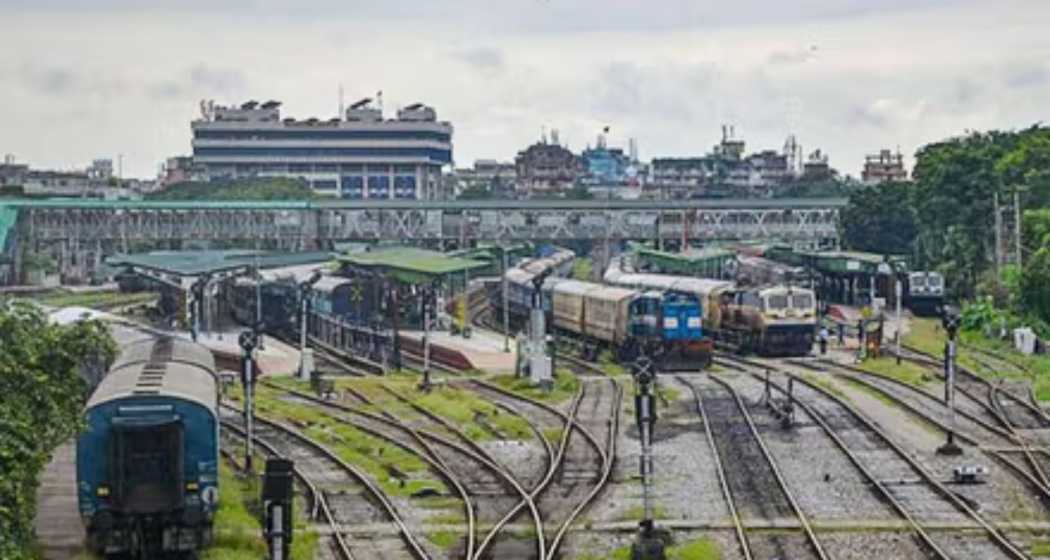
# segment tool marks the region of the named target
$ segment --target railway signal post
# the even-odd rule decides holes
[[[308,303],[309,297],[313,285],[317,283],[322,277],[321,271],[315,271],[308,279],[300,284],[300,349],[299,375],[300,379],[305,381],[309,381],[314,368],[312,351],[306,347],[307,337]]]
[[[256,373],[253,369],[253,353],[258,344],[258,334],[253,330],[248,330],[241,333],[239,343],[243,351],[242,358],[242,381],[244,392],[244,405],[245,431],[246,435],[245,442],[245,470],[249,473],[253,472],[252,464],[253,454],[253,392]]]
[[[632,372],[635,383],[635,410],[641,445],[640,470],[643,494],[643,518],[639,525],[639,532],[637,540],[632,546],[632,559],[637,560],[663,560],[665,556],[665,535],[656,529],[653,514],[651,493],[652,489],[653,463],[651,443],[652,433],[657,417],[655,396],[652,391],[656,380],[656,371],[653,361],[643,352],[632,365]]]
[[[947,305],[942,320],[942,324],[948,334],[948,340],[945,347],[945,398],[950,414],[950,425],[946,443],[937,449],[937,454],[948,455],[961,455],[964,451],[953,441],[956,430],[956,422],[954,390],[955,374],[955,358],[956,354],[955,337],[959,326],[960,318],[956,310]]]
[[[293,517],[293,482],[294,466],[293,461],[285,459],[267,459],[261,495],[265,515],[264,534],[268,547],[270,560],[287,560],[290,556],[290,546],[293,539],[294,522]]]

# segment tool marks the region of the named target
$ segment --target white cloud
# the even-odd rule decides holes
[[[625,145],[629,136],[637,137],[644,156],[700,154],[717,140],[721,123],[733,123],[752,148],[779,148],[788,133],[796,133],[808,151],[821,146],[844,172],[856,174],[865,152],[900,145],[905,152],[965,129],[1011,128],[1046,119],[1050,41],[1038,24],[1050,17],[1050,3],[1015,2],[810,0],[782,4],[742,0],[726,11],[723,3],[682,0],[643,4],[632,0],[535,0],[496,4],[483,0],[416,2],[315,2],[292,10],[270,1],[219,3],[190,0],[145,13],[129,0],[99,0],[86,12],[70,0],[0,1],[6,16],[0,23],[0,49],[11,56],[0,60],[0,149],[39,166],[71,167],[98,156],[124,154],[125,168],[136,175],[152,174],[164,157],[189,151],[189,124],[202,97],[228,103],[249,99],[282,99],[290,117],[334,116],[340,83],[349,99],[383,90],[388,108],[424,100],[455,125],[455,158],[463,166],[478,158],[510,159],[545,128],[557,128],[574,149],[583,148],[605,124],[612,126],[611,143]]]

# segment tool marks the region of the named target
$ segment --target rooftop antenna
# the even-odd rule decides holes
[[[547,141],[547,136],[546,127],[545,125],[541,125],[541,143],[545,144],[549,143]]]
[[[338,112],[338,117],[341,122],[345,117],[344,93],[344,89],[342,84],[340,82],[338,89],[338,101],[339,105]]]

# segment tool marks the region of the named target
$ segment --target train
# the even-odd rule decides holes
[[[190,557],[211,542],[214,516],[219,504],[219,390],[213,354],[200,345],[166,336],[128,344],[90,397],[85,408],[86,430],[78,437],[76,457],[79,512],[85,524],[90,548],[99,554],[129,556],[135,558]]]
[[[660,274],[625,272],[622,256],[612,260],[603,278],[607,284],[638,289],[672,290],[694,295],[700,301],[703,312],[703,329],[708,336],[744,353],[753,353],[764,356],[803,356],[811,353],[816,331],[817,319],[816,298],[812,289],[781,284],[742,286],[729,281],[704,279]]]
[[[561,256],[543,263],[534,260],[506,271],[508,313],[519,326],[526,322],[535,302],[537,278],[542,278],[538,296],[545,315],[545,322],[560,339],[575,347],[583,358],[594,361],[602,350],[611,350],[619,361],[631,361],[643,351],[658,355],[664,370],[694,370],[704,368],[710,363],[713,353],[712,341],[704,337],[701,325],[702,305],[696,295],[674,290],[638,290],[568,279],[552,274],[564,270],[566,257]],[[502,301],[494,299],[492,303],[495,309],[502,309]]]
[[[908,273],[902,302],[917,315],[938,316],[942,313],[945,303],[945,282],[942,274],[931,271],[918,271]]]

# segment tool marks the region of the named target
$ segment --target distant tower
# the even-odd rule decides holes
[[[628,148],[630,161],[633,163],[638,163],[639,159],[637,140],[634,138],[629,138],[629,146]]]
[[[542,144],[546,144],[548,143],[548,139],[547,135],[546,126],[544,125],[545,126],[541,126],[541,142]]]
[[[792,174],[798,173],[802,162],[802,149],[798,142],[794,134],[790,134],[785,141],[782,154],[786,157],[788,169]]]
[[[15,156],[12,154],[5,154],[4,159],[4,161],[3,159],[5,165],[13,165],[15,162]]]
[[[555,145],[560,145],[560,139],[559,130],[555,128],[552,128],[551,133],[551,143]]]

